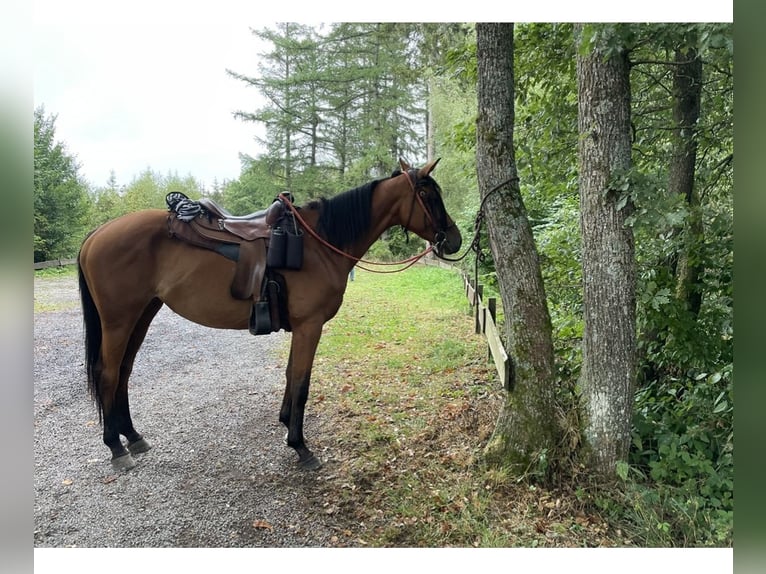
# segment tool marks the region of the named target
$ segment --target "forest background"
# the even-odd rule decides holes
[[[616,34],[631,48],[632,169],[616,184],[635,207],[629,219],[635,237],[639,375],[635,394],[630,457],[617,471],[642,509],[650,509],[659,541],[676,535],[675,544],[730,545],[733,538],[733,42],[731,24],[633,25],[601,26],[601,34]],[[255,87],[267,100],[263,108],[233,112],[242,120],[264,127],[263,154],[243,157],[240,177],[204,188],[192,175],[159,174],[149,168],[122,187],[113,179],[98,187],[80,177],[76,153],[55,138],[56,113],[39,106],[34,113],[34,260],[41,261],[74,256],[86,232],[105,221],[136,209],[163,207],[166,192],[181,191],[192,197],[211,196],[236,214],[264,208],[281,190],[291,190],[298,202],[335,193],[390,174],[400,156],[417,165],[432,157],[442,157],[437,174],[448,210],[457,219],[465,238],[471,236],[480,199],[476,171],[476,42],[474,26],[464,24],[335,24],[312,26],[285,23],[254,31],[268,46],[257,77],[230,70],[231,77]],[[576,388],[582,362],[582,269],[578,196],[576,47],[571,24],[524,24],[515,28],[516,157],[523,196],[539,253],[553,329],[557,379],[566,388]],[[693,194],[671,193],[676,57],[693,49],[700,57],[702,77],[698,119],[693,129],[697,145]],[[373,246],[368,256],[382,260],[400,259],[422,247],[394,231]],[[498,278],[491,258],[481,265],[481,280],[491,287]]]

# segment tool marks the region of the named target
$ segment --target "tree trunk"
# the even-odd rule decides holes
[[[688,310],[696,317],[701,307],[701,290],[700,281],[702,269],[697,256],[703,233],[701,211],[698,198],[694,188],[697,147],[697,123],[699,119],[702,82],[702,62],[695,48],[690,48],[684,51],[677,49],[675,56],[673,95],[674,143],[669,172],[669,192],[685,196],[689,214],[683,233],[683,242],[679,255],[676,273],[676,295],[678,299],[685,302]]]
[[[614,475],[617,461],[626,459],[629,448],[633,399],[636,371],[636,276],[633,232],[626,222],[632,204],[611,187],[613,178],[626,174],[631,165],[630,87],[627,53],[621,50],[608,56],[597,46],[590,54],[577,56],[579,143],[578,147],[582,246],[584,325],[581,380],[586,418],[585,433],[589,465],[596,473],[606,477]],[[576,38],[580,39],[582,27],[578,26]]]
[[[514,366],[514,381],[485,452],[488,462],[510,467],[520,474],[535,466],[534,470],[545,470],[545,461],[555,447],[558,434],[554,406],[554,368],[551,324],[536,247],[520,192],[515,162],[513,134],[514,122],[513,23],[479,23],[477,28],[478,100],[477,137],[477,170],[481,197],[485,197],[492,188],[502,182],[507,182],[488,198],[484,210],[488,226],[490,246],[495,263],[501,296],[505,311],[506,348]]]
[[[431,161],[434,157],[435,153],[434,128],[434,120],[432,110],[432,103],[431,96],[432,92],[431,85],[433,80],[429,78],[425,84],[426,97],[425,100],[427,104],[425,109],[426,143],[426,160]]]

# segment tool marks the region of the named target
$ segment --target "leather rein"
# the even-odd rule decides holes
[[[313,238],[332,251],[348,259],[355,261],[358,267],[364,270],[375,273],[393,273],[406,270],[427,254],[434,251],[434,245],[430,245],[427,249],[413,256],[403,260],[394,262],[375,262],[356,257],[336,247],[321,237],[302,217],[297,209],[285,194],[279,194],[279,198],[285,203],[303,227]],[[420,193],[417,192],[416,186],[417,176],[413,169],[403,173],[406,177],[412,189],[414,197],[408,220],[408,225],[413,215],[415,198],[418,201],[437,238],[441,235],[442,239],[437,244],[444,240],[444,232],[438,231],[433,218],[426,206]],[[396,265],[405,265],[400,268],[386,271],[371,269],[363,265],[391,266]]]

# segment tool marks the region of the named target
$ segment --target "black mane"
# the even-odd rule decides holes
[[[308,207],[321,210],[318,225],[318,231],[325,236],[332,245],[342,249],[352,244],[370,229],[371,221],[371,213],[372,195],[376,186],[382,180],[376,180],[344,192],[328,199],[323,198],[317,201],[310,203]]]

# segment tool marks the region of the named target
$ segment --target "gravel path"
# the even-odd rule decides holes
[[[297,455],[283,443],[284,428],[277,420],[283,390],[284,350],[289,336],[283,333],[254,337],[245,332],[216,330],[196,325],[163,308],[155,319],[139,355],[130,381],[133,422],[155,448],[137,458],[137,468],[117,475],[109,464],[110,451],[103,445],[96,410],[88,394],[85,380],[81,314],[75,277],[35,279],[36,310],[34,321],[34,441],[35,471],[34,542],[36,547],[333,547],[339,527],[332,525],[332,507],[315,493],[320,482],[330,478],[332,455],[315,435],[317,423],[308,412],[305,432],[311,447],[327,464],[320,472],[303,472],[296,467]]]

